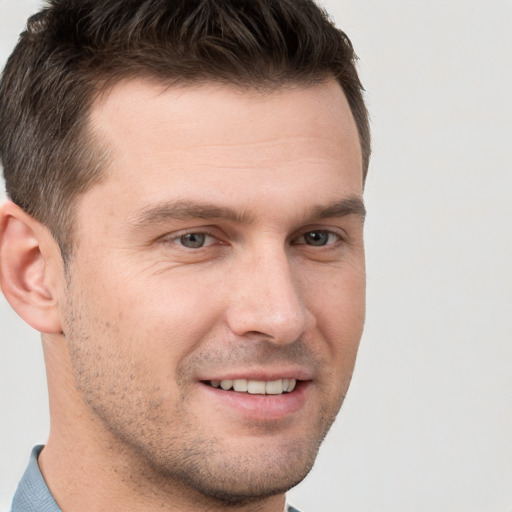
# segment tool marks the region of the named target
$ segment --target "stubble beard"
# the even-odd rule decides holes
[[[249,444],[244,451],[227,455],[223,440],[214,438],[184,423],[184,430],[189,432],[178,437],[147,437],[143,439],[132,431],[127,434],[127,424],[101,414],[100,420],[118,440],[135,455],[142,470],[130,478],[140,484],[142,475],[151,488],[155,488],[171,497],[177,493],[181,496],[188,496],[190,500],[207,502],[220,507],[238,507],[262,501],[273,496],[283,494],[301,482],[311,470],[322,442],[335,418],[334,414],[327,420],[316,438],[290,439],[287,447],[276,453],[269,449],[266,453],[271,454],[262,462],[260,453],[255,453]]]
[[[121,361],[116,374],[112,374],[112,363],[119,355],[110,344],[102,345],[95,335],[101,331],[101,339],[107,340],[116,335],[116,330],[91,315],[78,299],[74,299],[70,285],[69,293],[66,337],[77,390],[90,413],[110,435],[110,456],[113,463],[120,463],[123,471],[131,473],[124,478],[133,487],[137,485],[144,494],[176,496],[175,492],[225,507],[235,507],[262,501],[269,497],[284,493],[304,479],[311,469],[323,440],[334,420],[343,400],[341,395],[337,404],[326,405],[320,412],[313,435],[288,440],[286,446],[276,453],[270,447],[265,460],[249,446],[229,454],[229,443],[194,423],[186,412],[188,398],[184,389],[174,403],[175,417],[163,414],[159,406],[163,400],[149,391],[136,396],[130,395],[130,384],[122,380],[141,372],[136,361]],[[260,427],[261,435],[272,439],[271,426],[267,432]]]

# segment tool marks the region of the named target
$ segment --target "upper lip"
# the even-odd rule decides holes
[[[281,379],[292,379],[304,381],[312,379],[312,372],[303,368],[290,368],[274,369],[276,368],[268,369],[239,369],[216,371],[200,377],[199,380],[204,381],[213,380],[217,381],[241,379],[261,381],[275,381]]]

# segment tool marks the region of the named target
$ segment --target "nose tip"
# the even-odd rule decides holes
[[[245,277],[237,280],[237,288],[232,296],[232,300],[228,309],[227,320],[232,332],[241,337],[256,335],[264,337],[269,341],[276,344],[287,344],[296,341],[314,322],[313,316],[308,310],[301,295],[300,287],[294,278],[287,260],[272,259],[265,264],[252,265],[250,270],[244,273]]]
[[[299,339],[306,329],[307,321],[307,314],[296,300],[290,301],[285,298],[277,303],[273,300],[269,300],[268,296],[257,303],[255,290],[251,290],[252,297],[246,296],[244,302],[240,301],[236,306],[231,308],[228,317],[228,323],[232,331],[237,335],[243,337],[250,335],[259,335],[276,344],[287,344]]]

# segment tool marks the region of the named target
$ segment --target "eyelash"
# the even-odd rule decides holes
[[[331,247],[339,242],[342,242],[346,239],[340,233],[326,229],[313,229],[303,233],[299,236],[294,238],[291,242],[292,245],[306,245],[310,247]],[[202,236],[219,241],[219,238],[207,231],[201,230],[203,231],[190,231],[178,234],[169,238],[164,236],[164,241],[178,245],[187,250],[198,250],[215,244],[213,243],[204,243],[196,247],[188,247],[181,242],[186,238],[184,237]],[[313,244],[315,243],[309,244],[305,241],[306,236],[314,234],[327,235],[328,239],[325,243]]]
[[[314,229],[304,233],[292,241],[293,245],[307,245],[311,247],[330,247],[338,242],[343,241],[343,237],[338,233],[331,230],[323,229]],[[315,244],[306,244],[305,239],[308,235],[313,235],[311,234],[316,234],[327,235],[328,239],[325,243]],[[334,238],[336,239],[329,244],[329,238]],[[299,242],[300,239],[304,239],[304,242]]]
[[[203,230],[204,231],[192,231],[181,233],[170,238],[165,237],[165,240],[168,240],[168,242],[177,244],[186,249],[195,250],[199,249],[213,245],[213,243],[209,243],[205,245],[204,244],[196,248],[192,247],[188,247],[179,241],[183,239],[188,236],[202,236],[210,238],[218,241],[219,239],[213,234]]]

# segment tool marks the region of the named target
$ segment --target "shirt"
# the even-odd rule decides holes
[[[43,447],[40,445],[35,447],[32,451],[27,468],[19,484],[13,499],[11,512],[61,512],[61,510],[55,501],[48,488],[40,471],[37,460],[39,454]]]
[[[32,451],[27,468],[19,484],[13,499],[11,512],[62,512],[53,497],[43,477],[39,468],[37,459],[43,447],[44,446],[40,445],[35,447]],[[290,505],[286,505],[285,512],[301,512]]]

